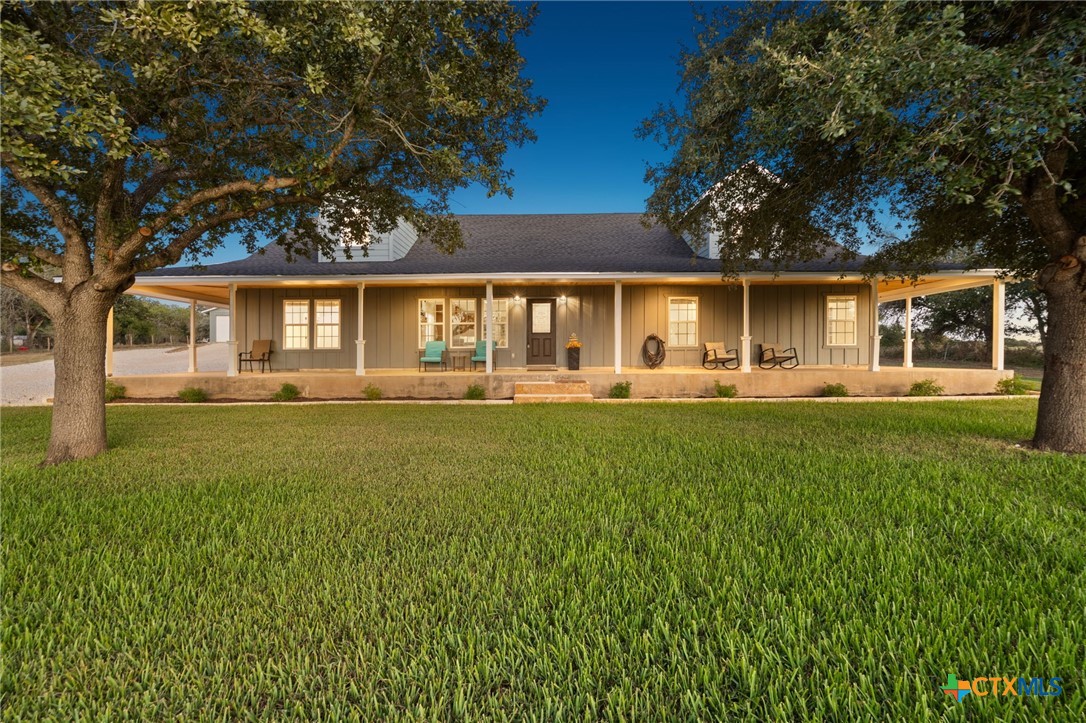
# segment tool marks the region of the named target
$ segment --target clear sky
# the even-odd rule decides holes
[[[694,9],[685,0],[673,2],[542,2],[531,35],[517,43],[527,62],[525,74],[533,80],[535,92],[548,100],[547,108],[531,122],[539,141],[507,152],[506,163],[515,173],[513,199],[500,196],[488,199],[480,187],[466,189],[453,196],[452,211],[457,214],[520,213],[642,212],[650,191],[643,181],[646,163],[664,160],[663,148],[652,142],[636,140],[634,130],[644,118],[650,116],[659,104],[675,99],[679,80],[678,58],[681,47],[691,45],[695,37]],[[238,259],[247,253],[235,242],[219,249],[205,264]]]

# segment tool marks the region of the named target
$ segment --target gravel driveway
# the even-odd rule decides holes
[[[36,405],[44,403],[45,399],[53,396],[54,368],[52,360],[0,368],[0,405]],[[117,376],[147,374],[184,373],[188,367],[188,347],[136,349],[114,350],[114,372]],[[201,371],[225,371],[227,366],[228,345],[224,343],[199,345],[197,352],[198,365]]]

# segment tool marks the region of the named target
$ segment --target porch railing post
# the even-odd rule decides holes
[[[105,366],[106,377],[113,377],[114,369],[114,309],[112,306],[107,314],[106,337]]]
[[[492,374],[494,366],[493,351],[493,336],[494,332],[493,305],[493,282],[488,280],[486,283],[486,330],[485,347],[486,369],[486,374]]]
[[[877,277],[871,281],[872,299],[872,304],[870,330],[870,357],[869,370],[875,372],[880,371],[880,365],[879,361],[880,351],[879,316],[878,306],[879,302],[878,282]]]
[[[622,288],[620,279],[614,282],[614,370],[615,374],[622,374]]]
[[[1005,300],[1005,282],[996,280],[993,287],[993,311],[992,348],[992,369],[1004,371],[1004,360],[1005,332],[1004,328]]]
[[[189,355],[188,372],[193,373],[197,372],[197,359],[196,336],[197,322],[196,324],[197,314],[197,302],[191,299],[189,313]]]
[[[912,326],[912,296],[905,298],[904,360],[903,367],[908,368],[913,368],[913,349]]]
[[[742,317],[741,356],[741,371],[744,373],[751,373],[752,349],[750,327],[749,279],[744,278],[742,282]]]
[[[238,343],[236,334],[237,330],[237,326],[236,315],[237,311],[236,300],[236,284],[232,283],[228,285],[229,291],[229,329],[228,352],[228,363],[227,376],[238,376]]]
[[[366,375],[365,362],[364,315],[364,301],[365,283],[358,283],[357,288],[357,325],[356,348],[356,376],[362,376]]]

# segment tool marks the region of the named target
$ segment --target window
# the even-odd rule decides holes
[[[669,327],[668,344],[672,347],[693,347],[697,345],[697,298],[689,297],[675,297],[668,299],[669,319]]]
[[[508,348],[508,299],[494,299],[493,304],[493,309],[494,331],[493,338],[498,348]],[[486,315],[484,309],[483,319],[484,325],[484,330],[486,327]],[[482,339],[487,339],[485,331]]]
[[[296,350],[309,349],[309,341],[310,321],[309,317],[310,305],[309,300],[298,300],[286,299],[284,303],[284,329],[283,346],[284,350]]]
[[[341,300],[337,299],[316,299],[315,304],[315,349],[340,349]]]
[[[826,323],[827,335],[826,340],[827,346],[857,346],[857,298],[854,294],[847,296],[826,296]]]
[[[439,341],[444,339],[444,302],[440,299],[419,299],[419,348],[424,347],[427,341]]]
[[[476,339],[476,299],[450,299],[451,313],[451,347],[474,347]]]

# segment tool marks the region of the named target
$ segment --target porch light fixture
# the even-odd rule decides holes
[[[522,300],[520,295],[515,295],[513,298],[513,302],[518,305],[520,304]]]
[[[563,295],[559,297],[559,302],[563,304],[566,304],[567,300],[567,296]]]

